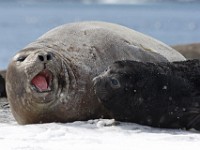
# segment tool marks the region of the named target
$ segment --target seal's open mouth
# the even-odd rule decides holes
[[[35,76],[31,81],[31,83],[36,91],[39,92],[47,92],[51,91],[51,87],[53,76],[51,72],[48,70],[46,69],[44,70]]]

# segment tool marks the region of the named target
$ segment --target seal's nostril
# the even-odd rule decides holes
[[[47,60],[51,60],[52,59],[52,55],[51,54],[47,54]]]
[[[48,61],[52,60],[53,56],[53,54],[51,53],[42,53],[38,54],[38,59],[43,62],[44,60],[45,62]]]
[[[38,57],[40,61],[44,61],[44,56],[42,55],[38,55]]]

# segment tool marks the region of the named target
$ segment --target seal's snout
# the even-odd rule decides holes
[[[41,52],[43,53],[38,53],[37,57],[39,61],[43,62],[47,62],[52,60],[53,58],[53,54],[49,52]]]
[[[95,77],[93,80],[93,85],[95,86],[101,81],[100,77]]]
[[[94,78],[93,81],[93,86],[95,94],[98,94],[100,89],[99,88],[102,83],[101,80],[102,80],[101,77],[98,76]]]

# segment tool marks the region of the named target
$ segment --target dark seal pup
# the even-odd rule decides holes
[[[200,131],[200,60],[192,60],[188,61],[169,63],[150,63],[131,61],[119,61],[110,66],[106,71],[94,79],[94,83],[96,95],[106,108],[113,113],[113,117],[117,120],[122,121],[127,121],[155,127],[172,128],[180,128],[189,129],[193,128]]]

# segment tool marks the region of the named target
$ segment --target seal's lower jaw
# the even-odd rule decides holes
[[[53,75],[49,70],[46,69],[42,71],[35,76],[33,78],[31,81],[31,85],[32,89],[39,93],[47,93],[52,91],[52,87]]]

